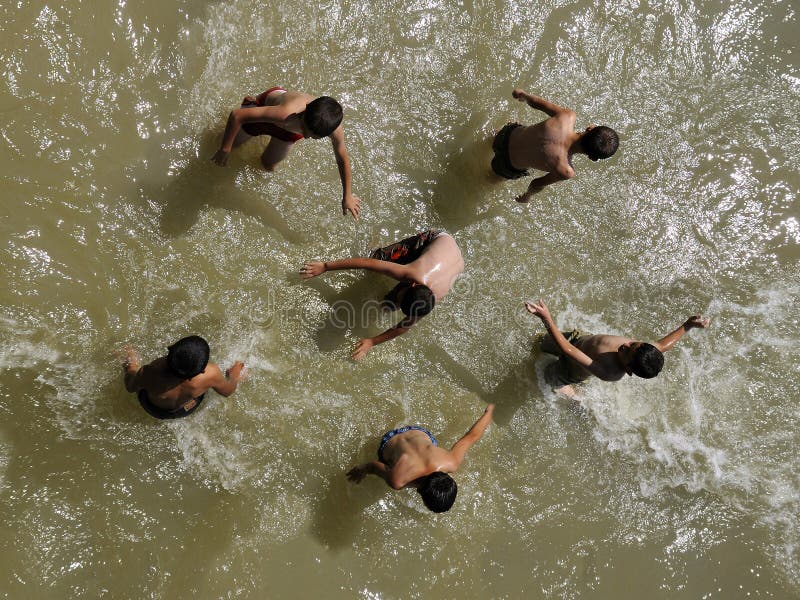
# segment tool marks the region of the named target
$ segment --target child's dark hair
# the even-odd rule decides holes
[[[304,121],[309,130],[316,135],[323,137],[329,136],[341,123],[343,116],[343,110],[340,104],[333,98],[326,96],[321,96],[306,105],[304,113]]]
[[[642,343],[635,351],[630,364],[631,371],[637,376],[648,379],[654,377],[659,374],[663,367],[664,361],[663,353],[654,346],[647,343]]]
[[[410,317],[421,317],[427,315],[434,308],[435,302],[435,297],[431,289],[424,285],[411,286],[400,301],[400,308],[404,314]]]
[[[448,511],[452,506],[455,500],[458,489],[455,480],[446,473],[439,472],[435,472],[420,479],[417,490],[421,496],[426,507],[433,512],[439,513]]]
[[[196,336],[189,336],[181,339],[172,345],[168,347],[167,361],[169,369],[176,375],[184,379],[190,379],[203,372],[208,364],[210,353],[210,349],[208,343],[202,337]]]
[[[593,160],[603,159],[611,156],[617,151],[619,144],[619,139],[617,133],[611,128],[604,126],[597,126],[586,132],[581,138],[581,146],[589,157]]]

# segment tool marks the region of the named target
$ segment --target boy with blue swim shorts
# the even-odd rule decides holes
[[[347,474],[349,480],[358,484],[368,473],[380,477],[393,489],[415,488],[421,496],[426,507],[433,512],[444,512],[450,509],[457,495],[457,484],[449,474],[457,470],[470,447],[482,437],[492,418],[494,405],[490,404],[466,434],[453,445],[449,451],[439,447],[438,442],[431,432],[420,426],[410,425],[389,431],[382,437],[378,451],[378,460],[353,467]]]

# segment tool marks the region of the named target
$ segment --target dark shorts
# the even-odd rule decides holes
[[[204,399],[204,394],[194,400],[196,401],[191,408],[186,409],[182,407],[174,410],[169,410],[156,406],[150,401],[146,391],[142,388],[138,393],[138,398],[141,405],[147,413],[156,418],[161,419],[172,419],[185,417],[197,410]]]
[[[389,431],[382,437],[377,454],[380,462],[386,464],[383,455],[383,451],[387,443],[395,436],[411,430],[416,430],[424,432],[429,438],[434,446],[438,446],[438,443],[435,437],[426,429],[422,427],[413,425],[408,425]]]
[[[492,170],[498,175],[507,179],[517,179],[528,175],[528,171],[518,169],[512,166],[509,156],[509,143],[511,132],[521,125],[517,123],[507,123],[497,134],[494,139],[492,146],[495,153],[491,163]]]
[[[370,258],[392,262],[405,265],[417,260],[421,255],[427,246],[443,232],[439,230],[430,229],[382,248],[378,248],[370,254]]]
[[[541,343],[541,348],[543,352],[557,356],[558,360],[548,365],[545,369],[545,379],[550,386],[557,387],[582,383],[592,376],[580,365],[570,358],[564,355],[550,334],[545,334]],[[581,339],[593,335],[576,329],[568,332],[562,332],[567,341],[574,345]]]

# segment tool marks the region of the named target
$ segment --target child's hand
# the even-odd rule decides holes
[[[710,323],[710,318],[704,318],[700,315],[696,315],[688,318],[684,324],[684,328],[688,330],[692,328],[706,328]]]
[[[349,481],[355,483],[359,483],[363,480],[366,475],[366,471],[363,467],[363,465],[359,465],[352,468],[346,475]]]
[[[140,358],[137,351],[130,345],[126,344],[120,353],[123,359],[123,368],[125,371],[136,372],[140,369]]]
[[[246,378],[247,373],[244,369],[245,364],[241,361],[236,361],[233,366],[226,370],[226,376],[230,379],[234,379],[238,382]]]
[[[512,96],[516,99],[523,102],[526,101],[525,97],[526,93],[522,89],[516,88],[512,90]]]
[[[307,263],[300,269],[300,274],[303,279],[309,279],[317,276],[324,272],[325,272],[325,263],[316,261]]]
[[[230,152],[220,149],[214,155],[211,160],[216,164],[220,166],[226,166]]]
[[[530,194],[526,192],[516,197],[515,200],[520,203],[528,203],[530,200]]]
[[[542,300],[540,298],[538,304],[530,301],[526,301],[525,306],[527,311],[532,314],[539,317],[545,323],[552,320],[549,310]]]
[[[540,192],[544,189],[544,186],[535,185],[537,186],[529,186],[526,192],[516,197],[516,201],[521,203],[525,203],[529,202],[532,196]]]
[[[349,210],[355,220],[358,221],[360,210],[360,205],[361,199],[353,195],[349,195],[344,197],[342,201],[342,205],[343,215],[346,215]]]
[[[372,340],[368,338],[360,340],[356,345],[351,355],[352,359],[358,361],[364,358],[373,346],[374,344]]]

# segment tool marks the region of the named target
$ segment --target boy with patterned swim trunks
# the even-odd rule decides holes
[[[576,176],[571,162],[573,154],[585,154],[593,161],[611,156],[616,152],[619,142],[617,134],[613,129],[603,126],[588,126],[584,132],[575,132],[576,112],[547,101],[540,97],[528,94],[520,89],[513,89],[512,97],[548,114],[549,118],[535,125],[525,126],[515,123],[509,123],[498,132],[493,142],[494,157],[491,164],[493,172],[506,179],[517,179],[528,175],[528,169],[532,168],[547,172],[544,176],[534,178],[526,191],[515,199],[519,202],[528,202],[532,195],[540,191],[547,185]]]
[[[266,171],[274,171],[279,163],[286,158],[295,143],[304,138],[319,139],[330,136],[343,188],[342,207],[344,216],[349,211],[357,221],[359,213],[360,199],[352,195],[350,159],[345,146],[343,129],[341,125],[343,114],[341,104],[326,95],[315,99],[306,93],[289,91],[277,85],[267,90],[255,98],[248,96],[244,98],[241,107],[230,113],[220,148],[211,159],[220,166],[226,165],[231,150],[253,136],[270,135],[271,139],[260,159]]]
[[[454,239],[444,231],[428,230],[372,252],[369,258],[352,258],[335,261],[307,263],[299,272],[305,280],[331,270],[352,269],[364,269],[386,275],[400,281],[385,297],[386,304],[395,311],[398,307],[407,316],[394,327],[377,336],[360,340],[351,356],[356,360],[363,358],[373,346],[390,340],[405,333],[420,319],[430,312],[449,292],[455,280],[463,270],[464,265],[460,250]]]
[[[347,474],[349,480],[358,484],[368,473],[380,477],[391,487],[396,490],[406,487],[417,489],[428,509],[434,512],[444,512],[450,509],[457,495],[457,484],[449,474],[457,470],[470,447],[482,437],[492,418],[494,405],[489,404],[482,415],[464,436],[455,443],[449,451],[438,447],[438,441],[428,430],[418,426],[406,426],[387,432],[382,438],[378,451],[378,460],[353,467]]]
[[[540,300],[538,304],[526,301],[525,306],[528,312],[540,318],[548,331],[540,346],[544,352],[558,356],[558,361],[545,368],[546,381],[558,391],[570,396],[574,391],[570,385],[580,383],[594,375],[604,381],[618,381],[626,375],[636,375],[643,378],[653,378],[662,370],[664,361],[663,353],[670,349],[692,328],[706,328],[711,320],[697,315],[688,318],[682,325],[653,344],[641,342],[626,337],[610,335],[594,335],[574,330],[565,334],[558,330],[546,305]]]

